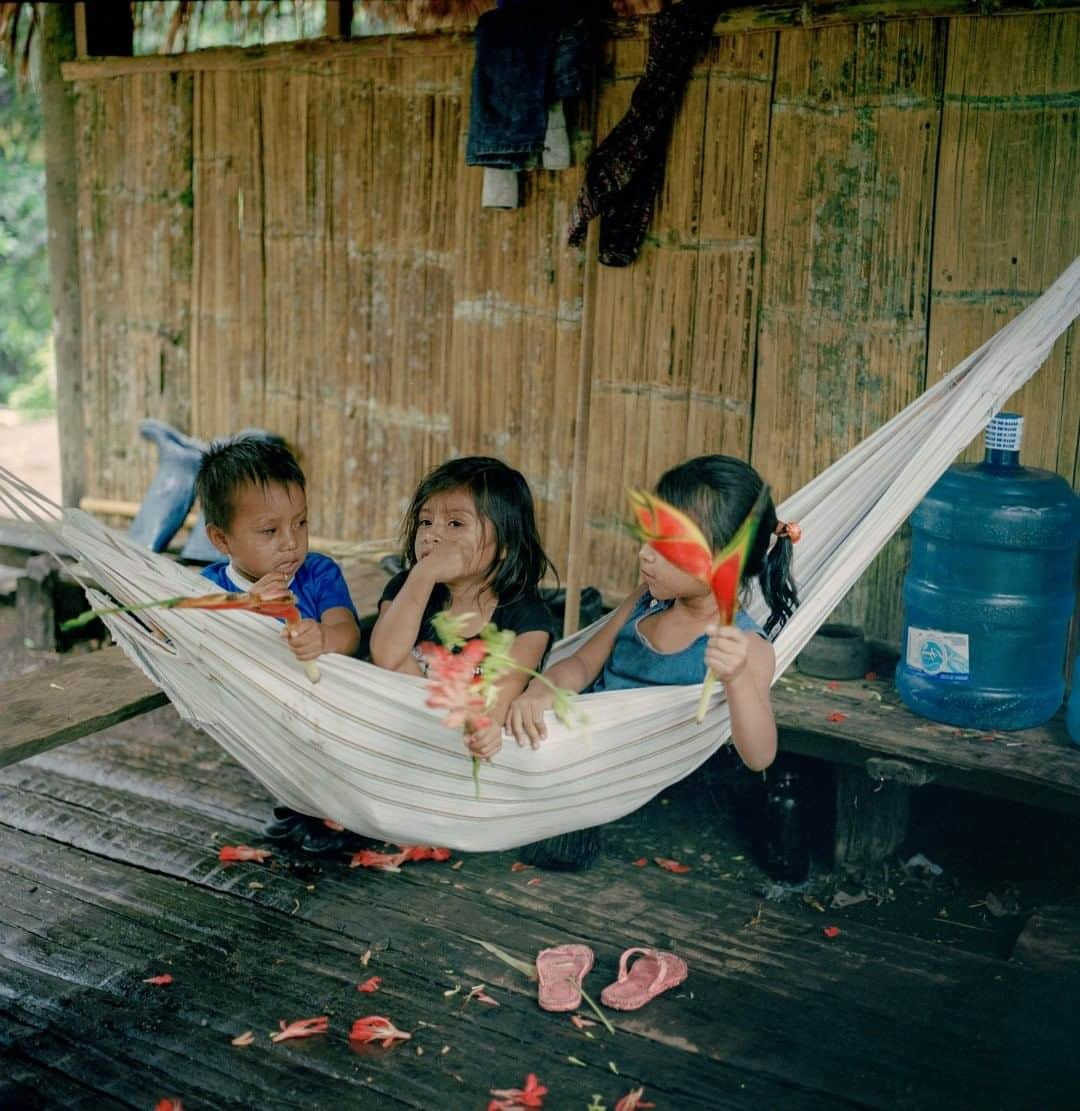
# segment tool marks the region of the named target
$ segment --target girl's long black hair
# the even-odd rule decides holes
[[[707,455],[691,459],[665,472],[657,483],[656,494],[691,517],[699,524],[715,552],[731,539],[753,507],[764,482],[756,470],[744,461],[724,455]],[[778,521],[772,497],[767,500],[743,573],[743,585],[756,576],[771,614],[765,626],[766,635],[782,628],[798,604],[797,588],[791,576],[793,546],[788,536],[774,536]]]
[[[402,558],[407,569],[416,563],[415,543],[421,509],[431,497],[457,490],[468,491],[480,516],[491,522],[495,535],[496,554],[489,575],[490,588],[501,605],[537,590],[540,582],[552,566],[542,546],[536,523],[532,494],[522,474],[494,457],[470,456],[451,460],[434,469],[420,483],[406,512],[402,530]]]

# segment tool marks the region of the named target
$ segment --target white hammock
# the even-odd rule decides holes
[[[424,681],[335,655],[320,658],[321,681],[313,686],[280,639],[277,622],[251,613],[155,610],[151,622],[168,636],[163,640],[130,615],[106,618],[114,637],[191,723],[208,732],[276,797],[303,812],[331,817],[357,832],[399,843],[432,843],[467,851],[499,850],[620,818],[699,767],[730,735],[729,715],[720,687],[703,724],[694,720],[701,687],[659,687],[582,696],[580,706],[588,718],[587,734],[549,722],[549,740],[535,753],[508,742],[493,763],[482,767],[480,798],[475,795],[470,761],[456,732],[446,729],[426,706]],[[782,673],[947,466],[1046,359],[1054,342],[1080,312],[1080,262],[1077,258],[1047,292],[930,390],[780,506],[779,515],[803,526],[794,569],[803,603],[776,640],[777,676]],[[208,583],[192,571],[137,546],[78,510],[60,510],[8,472],[0,470],[0,502],[16,517],[44,522],[81,561],[81,571],[125,605],[168,596],[208,593]],[[568,654],[589,629],[556,645],[553,660]],[[763,620],[764,603],[755,595],[749,612]],[[94,606],[110,604],[102,594],[91,592]]]

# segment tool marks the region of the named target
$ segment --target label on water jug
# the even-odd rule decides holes
[[[932,679],[943,682],[967,682],[970,676],[969,636],[965,633],[945,632],[938,630],[909,627],[906,650],[906,663],[909,668]]]

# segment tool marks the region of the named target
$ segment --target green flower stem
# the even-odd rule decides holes
[[[90,609],[77,616],[62,623],[60,627],[64,632],[84,626],[99,617],[123,613],[129,613],[154,608],[173,608],[186,599],[182,596],[123,606],[112,607],[99,610]]]
[[[577,986],[582,996],[610,1034],[614,1035],[616,1032],[613,1026],[607,1017],[588,994],[579,982]]]

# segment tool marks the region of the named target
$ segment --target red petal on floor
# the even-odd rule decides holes
[[[522,1108],[542,1108],[544,1097],[549,1090],[539,1082],[535,1074],[529,1073],[526,1079],[524,1089],[491,1089],[490,1094],[495,1098],[488,1105],[489,1111],[515,1111]]]
[[[528,880],[526,886],[537,886],[541,885],[542,881],[540,877],[535,877]]]
[[[833,939],[841,935],[841,929],[836,926],[828,926],[823,928],[823,934],[826,938]]]
[[[530,868],[530,866],[520,861],[514,861],[511,865],[511,871],[516,873],[524,871]]]
[[[145,979],[141,982],[157,986],[167,985],[173,983],[173,978],[171,974],[167,973]]]
[[[231,1039],[231,1045],[239,1047],[244,1047],[252,1045],[255,1039],[254,1031],[249,1030]]]
[[[400,845],[402,860],[414,861],[429,860],[440,862],[448,860],[452,854],[448,848],[419,845]]]
[[[827,688],[832,691],[837,691],[840,689],[840,685],[836,680],[827,682]]]
[[[595,1026],[596,1022],[592,1020],[586,1019],[579,1015],[575,1014],[570,1017],[571,1022],[577,1029],[584,1029],[590,1027]]]
[[[287,1024],[284,1019],[279,1022],[280,1031],[271,1035],[271,1040],[276,1043],[282,1041],[309,1037],[327,1032],[329,1019],[328,1015],[296,1020]]]
[[[396,1028],[388,1018],[377,1015],[371,1015],[356,1019],[349,1034],[349,1040],[361,1044],[377,1042],[386,1047],[391,1045],[398,1040],[410,1040],[412,1035]]]
[[[390,869],[396,869],[401,859],[400,854],[381,853],[370,849],[364,849],[352,855],[350,859],[350,868],[361,867],[385,870]]]
[[[691,866],[669,858],[656,857],[654,860],[659,867],[667,871],[678,874],[686,873],[692,871]]]
[[[642,1109],[655,1108],[655,1103],[651,1102],[646,1102],[643,1100],[644,1090],[643,1086],[631,1091],[616,1102],[614,1111],[639,1111]]]
[[[373,976],[356,986],[358,991],[364,993],[373,993],[379,990],[382,980],[381,976]]]
[[[845,713],[838,711],[834,711],[826,715],[826,720],[831,723],[839,723],[847,720],[847,715]]]
[[[263,862],[272,855],[271,850],[257,849],[244,845],[223,845],[219,851],[219,862],[237,862],[248,861]]]
[[[173,1098],[162,1098],[155,1104],[155,1111],[183,1111],[183,1104],[179,1099]]]
[[[633,866],[640,868],[646,867],[648,863],[648,857],[640,857],[632,862]]]

